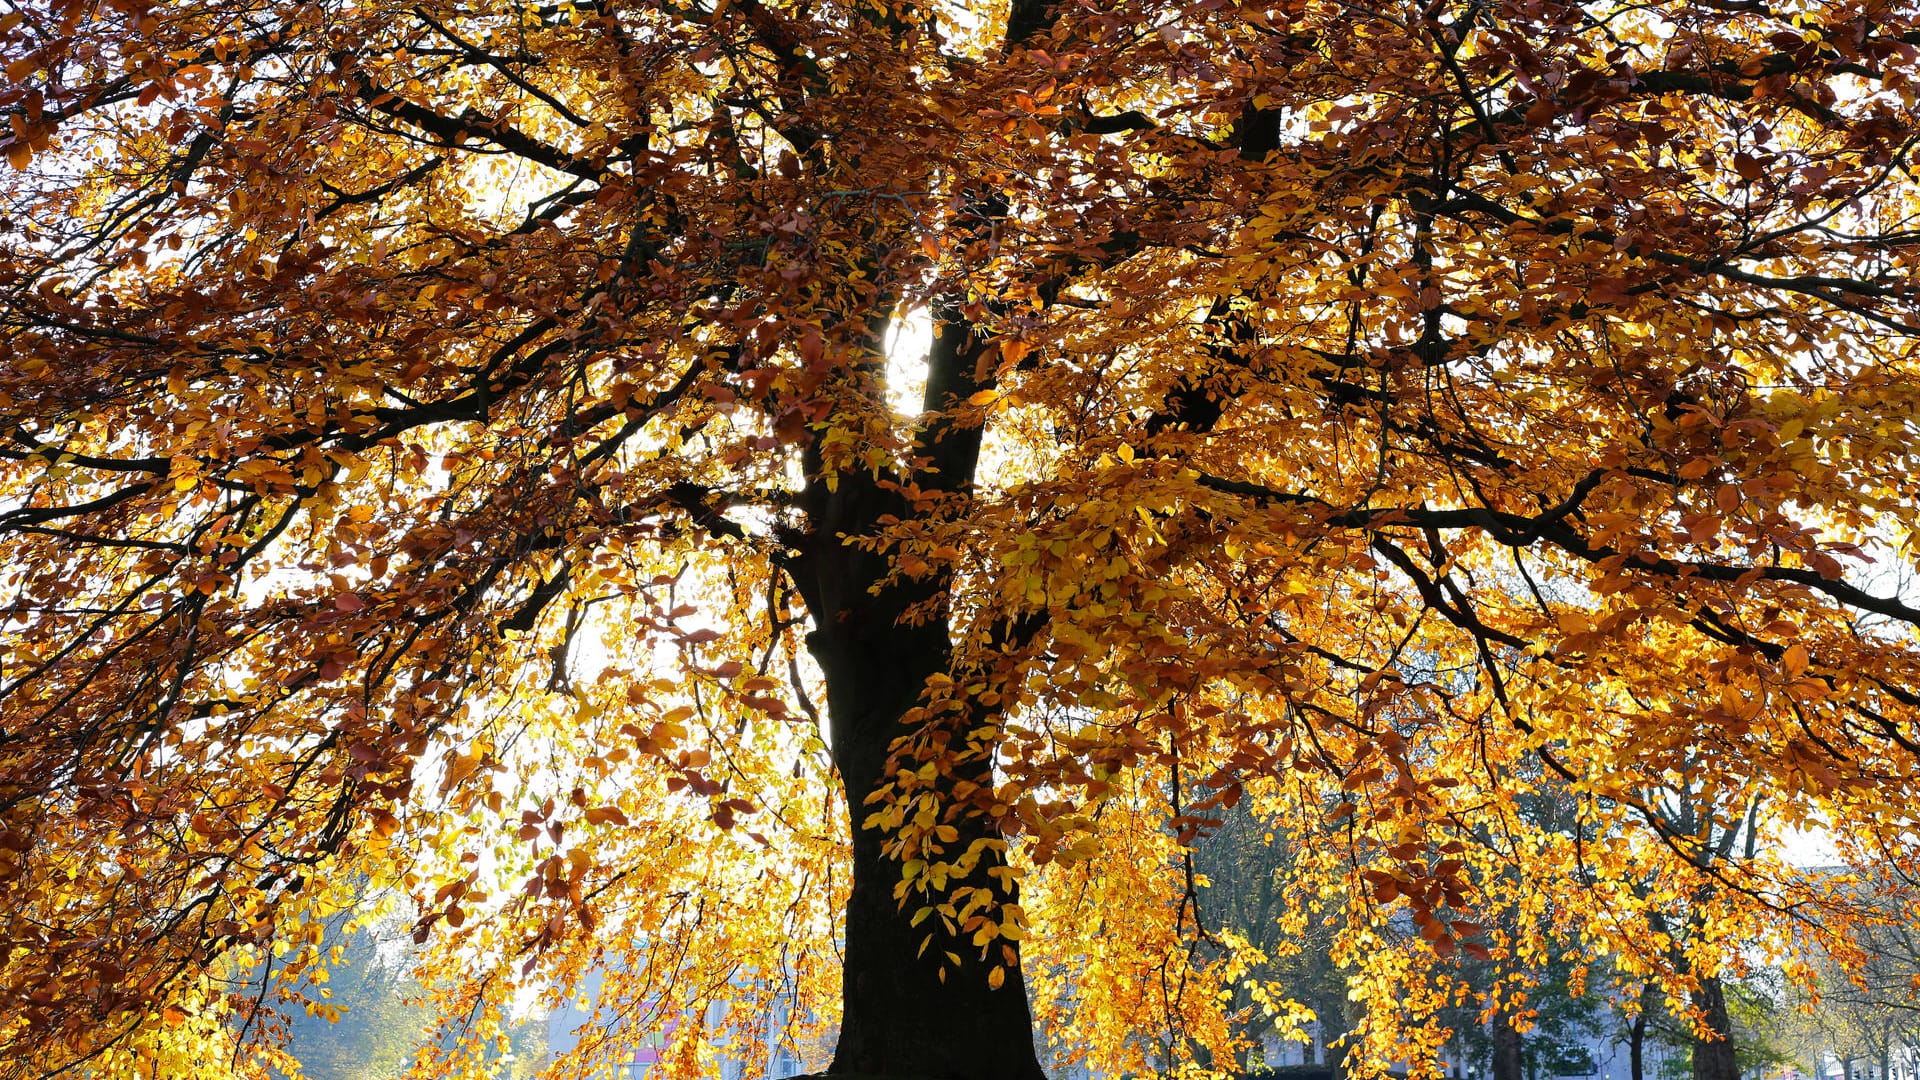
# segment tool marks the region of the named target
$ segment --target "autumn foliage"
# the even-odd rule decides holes
[[[1049,1052],[1114,1074],[1244,1062],[1256,1019],[1301,1020],[1246,939],[1207,923],[1190,848],[1247,806],[1295,853],[1290,926],[1331,924],[1364,1012],[1352,1062],[1433,1061],[1449,1007],[1515,1012],[1545,956],[1579,955],[1593,993],[1652,982],[1709,1037],[1720,980],[1755,964],[1848,953],[1857,926],[1898,916],[1920,861],[1920,600],[1910,585],[1920,513],[1919,16],[1906,0],[1023,1],[975,7],[888,1],[27,0],[0,13],[0,537],[0,1075],[249,1073],[272,1064],[275,1009],[319,1009],[342,911],[397,895],[426,945],[435,1016],[420,1074],[483,1072],[517,1003],[594,988],[595,1033],[553,1068],[568,1076],[660,1039],[678,1076],[755,1045],[770,1014],[801,1044],[839,1026],[838,1072],[1037,1077],[1027,1001]],[[1873,871],[1873,905],[1846,869],[1796,867],[1780,839],[1824,830],[1840,863]],[[1458,964],[1509,973],[1472,992]]]

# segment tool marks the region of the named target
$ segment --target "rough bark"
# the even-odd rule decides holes
[[[1739,1071],[1723,983],[1716,977],[1700,979],[1700,989],[1692,995],[1693,1004],[1704,1012],[1711,1037],[1694,1039],[1692,1049],[1692,1080],[1739,1080]]]

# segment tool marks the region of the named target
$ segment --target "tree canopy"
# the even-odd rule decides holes
[[[1907,586],[1920,514],[1920,186],[1913,171],[1920,20],[1909,0],[1029,0],[973,5],[894,0],[16,0],[0,10],[0,141],[11,167],[0,210],[0,1071],[29,1076],[257,1068],[266,1011],[317,997],[333,918],[367,880],[411,896],[439,1024],[418,1067],[436,1076],[482,1071],[521,999],[595,986],[593,1032],[554,1067],[572,1076],[651,1039],[680,1073],[711,1067],[722,1050],[839,1031],[834,1072],[1036,1078],[1030,1001],[1049,1052],[1114,1074],[1240,1060],[1239,1009],[1283,1014],[1241,939],[1204,923],[1191,843],[1244,799],[1284,824],[1305,888],[1341,909],[1335,952],[1359,1001],[1353,1068],[1441,1053],[1461,958],[1540,968],[1556,935],[1724,1027],[1717,980],[1911,909],[1857,904],[1846,867],[1805,872],[1777,844],[1793,830],[1829,834],[1841,861],[1911,890],[1920,840],[1920,601]]]

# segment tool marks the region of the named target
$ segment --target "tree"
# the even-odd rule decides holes
[[[1303,1062],[1338,1069],[1350,1007],[1346,973],[1334,960],[1337,923],[1346,906],[1337,891],[1323,890],[1313,874],[1300,872],[1298,849],[1324,842],[1324,836],[1287,831],[1292,819],[1265,819],[1255,814],[1250,801],[1221,813],[1221,823],[1195,845],[1191,858],[1197,881],[1205,882],[1196,895],[1195,916],[1213,939],[1211,944],[1246,969],[1233,986],[1235,1019],[1245,1026],[1249,1042],[1257,1045],[1273,1034],[1304,1043]],[[1300,1006],[1305,1014],[1279,1005],[1282,1001]],[[1313,1031],[1302,1030],[1309,1013]]]
[[[1701,1025],[1673,1012],[1653,1017],[1647,1035],[1675,1051],[1662,1062],[1661,1074],[1675,1077],[1698,1075],[1702,1054],[1723,1055],[1731,1064],[1727,1067],[1735,1076],[1762,1076],[1794,1059],[1786,1046],[1791,1034],[1787,1018],[1781,1014],[1785,986],[1780,972],[1762,972],[1751,978],[1717,980],[1724,1003],[1724,1037],[1702,1032]]]
[[[308,991],[313,1012],[290,1017],[288,1039],[290,1052],[301,1062],[301,1075],[309,1080],[347,1080],[400,1075],[411,1061],[420,1024],[416,1011],[408,1007],[406,997],[419,993],[393,958],[381,956],[378,942],[370,928],[347,934],[340,948],[340,963],[325,966],[324,982]]]
[[[602,1053],[647,1034],[695,1069],[715,1001],[840,1024],[833,1072],[1037,1078],[1026,983],[1126,949],[1168,989],[1150,1014],[1120,998],[1054,1020],[1121,1060],[1148,1015],[1194,1034],[1155,1043],[1182,1061],[1229,1037],[1204,993],[1177,848],[1244,796],[1334,824],[1313,863],[1353,899],[1339,954],[1375,1008],[1355,1033],[1375,1054],[1435,1049],[1413,1025],[1448,999],[1433,963],[1487,944],[1473,910],[1555,893],[1593,945],[1675,978],[1654,902],[1713,886],[1687,959],[1711,968],[1751,941],[1848,933],[1846,895],[1776,860],[1714,864],[1642,798],[1687,759],[1720,808],[1762,797],[1784,825],[1825,821],[1859,861],[1915,869],[1910,782],[1920,745],[1920,613],[1884,566],[1911,561],[1914,497],[1916,16],[1907,3],[1621,2],[1010,3],[1005,10],[877,0],[507,3],[304,0],[45,0],[0,16],[11,183],[0,197],[0,531],[7,538],[0,708],[0,1058],[28,1075],[139,1060],[141,1041],[229,1016],[236,1039],[257,1031],[246,987],[207,1003],[223,955],[269,959],[327,917],[339,883],[362,874],[414,896],[447,1035],[434,1070],[480,1069],[520,986],[567,989],[604,970]],[[1590,828],[1569,842],[1511,812],[1543,774],[1576,791]],[[927,324],[924,356],[889,355],[889,339]],[[1072,922],[1074,896],[1102,897],[1101,920]]]
[[[1731,993],[1727,977],[1714,965],[1698,971],[1687,957],[1689,940],[1712,931],[1705,909],[1715,893],[1715,884],[1708,880],[1691,896],[1678,897],[1663,924],[1670,928],[1675,969],[1685,972],[1692,982],[1684,999],[1698,1019],[1688,1027],[1687,1054],[1692,1080],[1737,1080],[1743,1074],[1741,1045],[1736,1037],[1734,1012],[1743,995]],[[1713,806],[1714,784],[1695,782],[1699,764],[1683,758],[1683,769],[1662,791],[1648,793],[1647,803],[1657,806],[1665,828],[1693,839],[1692,858],[1702,866],[1757,857],[1760,839],[1758,820],[1763,808],[1757,798],[1743,805]]]
[[[1858,887],[1882,919],[1862,926],[1852,935],[1851,948],[1840,954],[1824,954],[1814,957],[1815,980],[1790,999],[1798,1018],[1789,1030],[1793,1055],[1815,1075],[1822,1075],[1827,1054],[1837,1059],[1844,1074],[1853,1076],[1857,1061],[1884,1078],[1894,1075],[1902,1050],[1910,1057],[1920,1042],[1920,952],[1910,923],[1881,896],[1876,882],[1870,878]]]
[[[405,922],[384,916],[359,925],[342,925],[327,941],[326,960],[314,967],[299,1008],[289,1010],[284,1036],[287,1054],[299,1063],[300,1080],[380,1080],[404,1074],[419,1048],[425,990],[410,974],[419,950],[408,943]],[[508,1045],[496,1048],[506,1059],[497,1074],[518,1080],[533,1075],[547,1058],[542,1016],[523,1016],[510,1031]]]
[[[1511,1039],[1518,1068],[1512,1075],[1530,1080],[1546,1077],[1591,1075],[1596,1070],[1587,1044],[1590,1037],[1599,1033],[1598,1016],[1600,1001],[1573,984],[1579,967],[1561,957],[1537,975],[1538,982],[1529,997],[1530,1011],[1528,1031],[1516,1032],[1504,1013],[1494,1017],[1492,1034],[1493,1054],[1489,1076],[1502,1073],[1500,1057],[1505,1040]]]

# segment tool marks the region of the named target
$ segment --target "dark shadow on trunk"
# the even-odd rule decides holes
[[[1739,1072],[1731,1022],[1722,981],[1717,978],[1701,978],[1699,990],[1692,995],[1692,1003],[1703,1012],[1713,1038],[1694,1038],[1692,1048],[1692,1080],[1739,1080]]]
[[[1492,1021],[1492,1080],[1524,1080],[1524,1059],[1521,1033],[1515,1027],[1506,1011],[1502,1010],[1496,1013]]]
[[[910,927],[911,904],[904,911],[892,892],[900,877],[899,865],[882,852],[883,833],[859,826],[870,809],[862,803],[880,777],[902,713],[917,701],[925,676],[946,666],[945,627],[930,628],[872,627],[880,634],[830,631],[814,635],[813,650],[828,673],[828,696],[836,760],[845,782],[853,821],[852,889],[846,915],[843,985],[844,1016],[831,1074],[863,1073],[935,1077],[944,1080],[1038,1080],[1044,1075],[1033,1051],[1031,1018],[1017,956],[1000,988],[990,988],[985,978],[993,961],[979,962],[976,949],[965,949],[963,966],[940,975],[945,950],[961,952],[966,942],[947,939],[935,919]],[[954,820],[961,836],[949,848],[963,851],[973,839],[990,835],[991,822],[977,816]],[[983,870],[999,861],[986,860],[972,885],[992,885]],[[921,953],[921,943],[930,931],[934,941]]]
[[[1639,997],[1639,1007],[1628,1033],[1630,1080],[1645,1080],[1644,1054],[1650,1011],[1654,1006],[1656,999],[1652,983],[1643,984]]]

